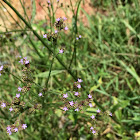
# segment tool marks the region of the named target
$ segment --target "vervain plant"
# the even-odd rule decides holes
[[[49,82],[54,62],[54,60],[57,60],[72,77],[76,82],[74,82],[73,87],[71,91],[67,91],[63,94],[62,101],[62,105],[58,107],[59,109],[63,111],[63,113],[67,113],[70,112],[76,119],[79,112],[92,120],[92,125],[89,130],[93,132],[92,133],[96,135],[98,134],[96,128],[98,124],[98,120],[103,114],[108,120],[108,116],[112,116],[111,118],[118,123],[120,123],[113,117],[111,112],[105,110],[105,109],[94,97],[94,95],[88,93],[84,84],[82,82],[85,80],[80,79],[77,72],[77,69],[75,73],[74,73],[71,67],[72,67],[73,60],[76,68],[78,67],[77,64],[77,60],[76,56],[77,54],[77,50],[76,46],[78,41],[82,40],[82,36],[78,33],[77,20],[78,8],[75,15],[74,11],[73,11],[75,23],[75,27],[74,46],[74,50],[72,56],[72,57],[68,66],[62,61],[61,57],[67,48],[63,47],[63,46],[59,48],[58,52],[56,48],[57,46],[57,42],[60,37],[60,32],[66,31],[69,30],[65,23],[67,19],[66,17],[60,17],[56,19],[56,21],[51,20],[51,24],[52,26],[54,22],[54,27],[51,27],[51,31],[42,35],[38,35],[40,34],[35,30],[33,28],[31,24],[25,20],[22,16],[7,0],[3,0],[3,2],[9,6],[18,16],[24,23],[27,27],[38,39],[48,50],[52,56],[51,65],[50,65],[45,89],[38,84],[34,82],[34,78],[30,69],[30,65],[32,65],[27,58],[28,57],[21,58],[21,56],[19,57],[20,59],[19,63],[21,63],[23,67],[23,71],[22,69],[23,74],[20,80],[22,82],[22,86],[18,84],[18,92],[11,103],[7,103],[9,102],[3,100],[0,102],[1,108],[12,113],[12,117],[16,118],[15,123],[14,121],[12,125],[7,125],[7,132],[10,135],[15,132],[17,132],[27,128],[28,130],[28,124],[24,121],[24,117],[27,112],[27,116],[37,112],[43,108],[45,107],[45,99],[47,98],[47,94],[49,91]],[[93,108],[93,107],[94,102],[96,104],[97,108],[96,112],[90,116],[85,114],[86,111],[88,107]],[[10,73],[8,69],[5,65],[1,65],[0,68],[0,75],[2,78],[3,74],[9,74],[13,75],[14,74]],[[40,57],[43,58],[43,56],[35,47],[35,45],[30,38],[29,40],[34,47]],[[52,5],[50,1],[47,1],[48,5],[49,9]],[[33,101],[28,100],[29,104],[25,100],[29,98],[34,99]],[[36,102],[38,97],[42,98],[40,102]],[[50,42],[51,46],[50,48],[46,42]],[[80,4],[81,0],[78,1],[78,7]],[[38,91],[39,88],[39,92],[37,94],[33,91]],[[32,87],[33,83],[37,88]],[[83,92],[86,92],[86,96],[84,96]],[[23,119],[19,119],[18,117],[19,116]],[[54,28],[55,28],[53,33],[53,29]],[[35,98],[33,97],[31,96],[35,96]]]

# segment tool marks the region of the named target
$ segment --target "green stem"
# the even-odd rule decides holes
[[[55,56],[54,56],[51,62],[51,64],[48,77],[47,79],[47,83],[46,88],[48,87],[48,84],[51,73],[52,67],[54,60]]]

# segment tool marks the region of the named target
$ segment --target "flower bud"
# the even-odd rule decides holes
[[[15,97],[13,101],[14,106],[15,105],[19,105],[20,103],[20,99],[16,97]]]

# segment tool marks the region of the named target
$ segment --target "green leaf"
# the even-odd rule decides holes
[[[47,78],[49,74],[49,71],[45,71],[47,72],[39,73],[39,74],[34,76],[34,77],[38,77]],[[51,76],[59,74],[65,71],[66,70],[52,70],[51,72]]]
[[[137,81],[140,86],[140,78],[136,72],[133,66],[132,65],[130,69],[123,61],[119,60],[118,61],[125,69],[126,67],[126,69]]]
[[[35,17],[36,13],[36,5],[35,0],[32,0],[32,15],[31,22],[32,24]]]
[[[99,88],[102,83],[102,77],[100,77],[100,79],[98,81],[99,84],[96,85],[90,88],[90,92],[91,92],[98,88],[98,86]]]

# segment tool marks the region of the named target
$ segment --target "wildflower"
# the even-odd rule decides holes
[[[100,113],[100,110],[98,108],[97,113]]]
[[[26,59],[25,64],[28,64],[29,62],[29,60],[27,60]]]
[[[11,131],[6,132],[9,133],[10,136],[12,133]]]
[[[64,107],[63,110],[66,111],[69,109],[66,107]]]
[[[48,0],[48,4],[50,4],[50,1]]]
[[[68,30],[68,29],[67,25],[64,29],[64,30]]]
[[[18,132],[18,128],[13,129],[16,131],[14,132]]]
[[[90,98],[91,100],[92,97],[89,93],[88,98]]]
[[[55,33],[58,33],[57,29],[56,31],[55,29]]]
[[[79,35],[79,38],[81,38],[81,35]]]
[[[2,103],[2,105],[1,105],[3,108],[6,107],[6,103]]]
[[[42,96],[42,93],[37,94],[40,96]]]
[[[79,84],[78,83],[77,88],[81,88],[81,85]]]
[[[76,41],[77,40],[80,38],[76,37]]]
[[[27,57],[24,57],[25,60],[27,60]]]
[[[89,103],[89,106],[92,107],[93,107],[92,103]]]
[[[13,111],[13,108],[12,107],[8,109],[11,111],[9,112]]]
[[[77,96],[80,94],[77,92],[76,91],[74,95]]]
[[[0,67],[0,71],[3,69],[3,65]]]
[[[97,132],[94,130],[91,132],[94,134]]]
[[[74,102],[72,101],[68,103],[71,104],[69,105],[73,106]]]
[[[59,53],[63,53],[63,49],[61,49],[60,48]]]
[[[21,91],[23,89],[20,87],[18,87],[18,91]]]
[[[78,79],[79,84],[80,83],[84,81],[82,79]]]
[[[67,98],[68,96],[67,92],[66,94],[63,94],[63,98]]]
[[[109,115],[112,116],[112,115],[111,111]]]
[[[64,22],[67,18],[65,17],[63,17]]]
[[[60,21],[60,18],[55,19],[58,21]]]
[[[47,38],[47,34],[45,34],[44,33],[43,38]]]
[[[9,125],[7,128],[7,131],[10,131],[11,129],[11,127]]]
[[[93,115],[90,117],[93,119],[95,119],[95,116]]]
[[[74,110],[78,112],[79,110],[79,108],[77,108]]]
[[[22,58],[19,62],[19,63],[23,64],[23,60]]]
[[[27,128],[27,126],[28,125],[24,124],[22,126],[23,129]]]
[[[93,130],[95,128],[91,127],[90,130]]]
[[[59,2],[59,0],[56,1]]]
[[[20,93],[15,95],[17,96],[15,97],[19,98],[20,97]]]

